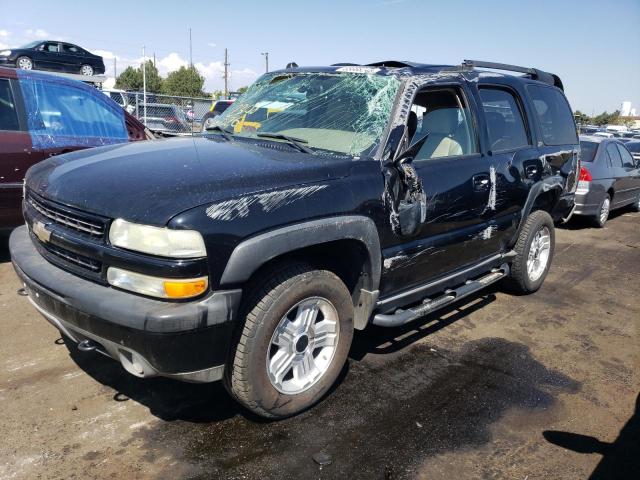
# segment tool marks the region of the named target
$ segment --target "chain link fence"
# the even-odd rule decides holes
[[[135,92],[115,90],[103,90],[108,95],[128,112],[137,118],[152,131],[166,135],[190,135],[202,133],[204,117],[212,109],[212,98],[174,96],[151,93]]]

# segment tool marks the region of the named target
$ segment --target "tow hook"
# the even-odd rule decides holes
[[[77,346],[80,351],[87,352],[95,350],[98,346],[98,344],[97,343],[87,339],[80,342],[79,342]]]
[[[17,294],[21,296],[28,296],[28,290],[27,292],[26,288],[21,288],[17,290]]]

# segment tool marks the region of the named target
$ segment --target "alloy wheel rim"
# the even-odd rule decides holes
[[[600,214],[600,220],[601,224],[603,224],[607,221],[609,213],[610,207],[610,200],[606,197],[603,202],[602,208]]]
[[[339,337],[339,321],[337,311],[331,302],[321,297],[310,297],[302,300],[292,307],[282,318],[275,329],[271,338],[266,358],[266,366],[269,379],[273,387],[281,393],[293,395],[306,391],[319,381],[329,368],[337,349]]]
[[[33,69],[32,68],[32,63],[29,59],[23,58],[19,60],[18,65],[20,69],[29,70]]]
[[[85,75],[89,76],[93,74],[93,70],[92,67],[86,65],[82,67],[81,72],[84,76]]]
[[[546,269],[550,254],[551,248],[551,238],[549,228],[544,226],[536,232],[530,247],[527,262],[527,272],[530,280],[535,282],[540,278]]]
[[[209,128],[209,127],[213,125],[214,121],[214,119],[213,118],[209,118],[205,120],[204,124],[204,128],[205,130]]]

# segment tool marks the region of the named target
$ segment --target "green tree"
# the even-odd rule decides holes
[[[575,118],[577,124],[583,125],[592,123],[591,122],[591,118],[587,115],[578,110],[576,110],[574,114],[574,118]]]
[[[142,66],[136,68],[129,66],[120,74],[116,80],[115,87],[119,89],[141,91],[143,88],[143,77]],[[146,85],[147,92],[159,93],[162,89],[163,80],[154,64],[151,60],[147,60],[145,67]]]
[[[169,74],[164,82],[163,92],[170,95],[187,96],[204,96],[203,89],[205,79],[194,66],[185,67],[183,66],[177,70],[170,73]]]
[[[612,113],[604,112],[592,118],[592,120],[595,125],[612,125],[620,123],[620,112],[621,111],[617,110]]]
[[[237,92],[241,94],[245,93],[248,89],[248,86],[244,86],[239,88],[238,88]]]

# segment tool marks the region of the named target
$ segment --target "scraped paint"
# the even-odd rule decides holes
[[[214,220],[229,221],[239,218],[244,218],[248,216],[252,206],[259,205],[263,212],[267,213],[291,204],[297,201],[308,197],[326,188],[328,185],[314,185],[303,187],[252,194],[239,198],[227,200],[210,205],[206,210],[206,215]]]

